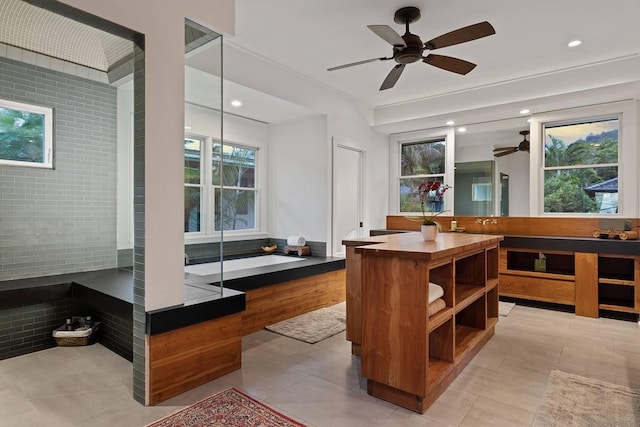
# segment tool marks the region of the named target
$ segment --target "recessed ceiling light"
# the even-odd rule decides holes
[[[580,40],[574,40],[568,43],[568,47],[574,47],[578,46],[583,42]]]
[[[456,123],[452,120],[450,120],[446,122],[446,125],[451,126],[455,124]]]
[[[232,100],[231,103],[232,106],[238,108],[236,107],[240,107],[242,106],[242,102],[239,100]]]
[[[192,128],[189,126],[184,126],[185,131],[186,130],[190,130]]]
[[[528,109],[522,109],[520,112],[520,114],[529,114],[530,112],[530,110]]]
[[[528,119],[527,122],[530,123],[531,121],[531,119]]]
[[[461,127],[457,129],[459,130],[457,131],[462,132],[466,132],[467,129],[465,127]]]

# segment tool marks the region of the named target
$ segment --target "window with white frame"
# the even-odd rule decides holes
[[[620,119],[617,115],[586,120],[576,120],[543,124],[544,151],[543,156],[543,182],[544,213],[617,214],[618,210],[619,183],[618,179],[619,165],[619,137]]]
[[[399,213],[415,213],[421,211],[420,202],[418,195],[418,190],[421,184],[425,184],[431,181],[443,184],[446,170],[446,139],[440,138],[433,140],[400,143],[399,169],[400,171],[398,184],[399,198]],[[440,212],[444,210],[444,200],[442,195],[434,191],[434,195],[428,195],[426,209],[433,212]]]
[[[185,183],[185,206],[184,233],[199,233],[208,235],[222,231],[257,230],[257,205],[258,201],[256,179],[258,148],[232,143],[223,143],[212,138],[186,137],[184,141]]]
[[[0,100],[0,165],[24,166],[46,168],[53,168],[53,110],[49,108],[9,101]]]

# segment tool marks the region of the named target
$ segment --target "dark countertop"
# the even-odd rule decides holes
[[[501,247],[512,248],[581,252],[623,255],[640,255],[640,240],[623,240],[609,239],[589,238],[546,236],[523,236],[505,235],[504,239],[501,243]]]
[[[208,320],[243,311],[245,307],[245,291],[283,282],[345,268],[344,258],[322,257],[311,256],[295,262],[240,270],[224,273],[223,278],[224,290],[219,290],[220,274],[205,276],[185,274],[185,304],[150,311],[146,313],[146,333],[151,335],[164,332]],[[0,307],[9,307],[22,302],[35,303],[43,300],[61,298],[70,294],[72,285],[84,287],[132,305],[133,303],[133,271],[129,269],[114,269],[5,281],[0,282],[0,291],[2,295]]]

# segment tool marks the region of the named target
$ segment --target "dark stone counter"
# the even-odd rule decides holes
[[[549,250],[595,253],[619,255],[640,255],[640,240],[624,240],[589,238],[561,237],[529,236],[521,236],[505,235],[503,240],[499,246],[507,248]]]

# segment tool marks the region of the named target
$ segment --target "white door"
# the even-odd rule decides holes
[[[349,236],[361,236],[363,228],[363,196],[362,198],[364,152],[344,145],[336,144],[334,151],[334,168],[333,175],[334,179],[333,218],[333,256],[345,256],[345,248],[341,242]]]

